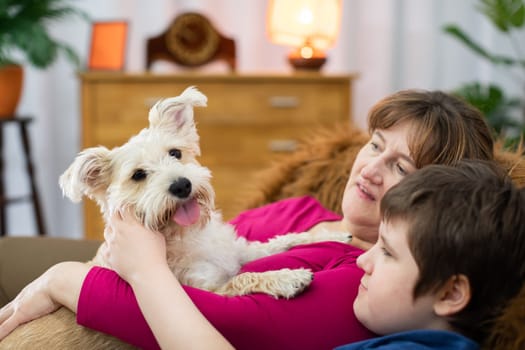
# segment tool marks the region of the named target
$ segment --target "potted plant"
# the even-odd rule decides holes
[[[520,35],[525,27],[525,0],[479,0],[477,8],[499,33],[501,37],[506,38],[514,49],[513,55],[504,55],[492,52],[484,47],[473,39],[457,25],[451,24],[445,26],[444,31],[462,43],[479,56],[495,65],[503,67],[505,72],[517,79],[521,80],[522,85],[525,89],[525,57],[521,46],[522,42]],[[522,91],[518,96],[509,97],[502,88],[493,83],[470,82],[460,87],[454,91],[482,111],[498,136],[502,136],[506,141],[508,146],[515,145],[520,139],[525,138],[525,98]]]
[[[70,46],[51,37],[46,26],[53,21],[59,20],[73,15],[86,16],[83,12],[69,5],[67,0],[1,0],[0,6],[0,117],[9,117],[14,115],[21,94],[23,77],[23,64],[27,63],[44,70],[55,61],[60,54],[64,54],[67,59],[76,66],[80,66],[78,56]]]

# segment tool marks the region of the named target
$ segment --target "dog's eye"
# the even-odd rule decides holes
[[[169,155],[176,158],[177,159],[181,159],[182,155],[182,152],[178,149],[172,149],[170,150],[169,151]]]
[[[136,169],[132,176],[132,180],[136,181],[140,181],[145,179],[147,175],[146,171],[145,171],[142,169]]]

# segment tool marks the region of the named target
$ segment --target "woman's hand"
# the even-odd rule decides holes
[[[130,284],[137,298],[138,303],[161,348],[171,349],[176,348],[211,349],[233,349],[223,336],[210,324],[195,306],[169,268],[166,259],[166,244],[164,236],[157,232],[150,231],[137,222],[130,213],[113,214],[104,234],[106,242],[102,249],[102,253],[106,262],[112,268],[124,279]]]
[[[116,213],[111,217],[110,222],[104,233],[106,243],[103,252],[104,258],[111,268],[115,270],[122,278],[131,283],[131,280],[143,276],[159,266],[166,266],[166,244],[164,236],[158,232],[151,231],[142,226],[128,211],[120,214]]]
[[[0,309],[0,340],[4,338],[17,327],[22,324],[41,317],[53,312],[63,305],[76,313],[78,299],[81,286],[85,277],[89,270],[89,266],[79,262],[62,262],[51,267],[43,274],[24,288],[12,301]]]
[[[22,324],[51,313],[61,306],[53,299],[49,290],[51,270],[49,270],[24,288],[17,296],[16,298],[6,305],[0,311],[0,339],[2,339],[14,330],[18,326]]]

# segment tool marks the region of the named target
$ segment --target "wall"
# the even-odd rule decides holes
[[[451,89],[462,83],[477,79],[501,81],[510,88],[516,88],[484,62],[442,33],[441,25],[452,22],[458,23],[488,46],[509,50],[505,43],[499,43],[489,24],[474,10],[476,0],[343,0],[343,22],[340,36],[334,48],[329,51],[329,60],[324,69],[326,73],[358,72],[359,78],[354,87],[354,122],[362,128],[366,127],[366,114],[369,107],[376,101],[387,94],[403,88]],[[65,60],[61,59],[45,72],[26,67],[25,88],[19,112],[36,117],[31,129],[38,183],[43,201],[45,220],[52,236],[82,237],[82,222],[81,205],[71,203],[62,196],[56,181],[80,149],[80,124],[79,85],[76,73]],[[197,10],[207,15],[223,34],[236,39],[239,73],[266,72],[286,73],[291,71],[285,59],[289,48],[270,44],[265,35],[265,13],[268,0],[181,0],[177,1],[157,0],[84,0],[73,2],[88,13],[93,20],[127,19],[130,24],[130,35],[127,53],[126,71],[142,71],[144,66],[145,40],[162,32],[178,13],[188,10]],[[56,37],[74,46],[85,60],[89,52],[90,24],[79,19],[73,19],[53,25],[52,32]],[[20,149],[13,130],[8,130],[6,144],[7,181],[10,193],[15,194],[27,191]],[[35,231],[29,204],[10,205],[9,214],[9,231],[16,235],[32,235]],[[162,73],[180,69],[170,64],[156,64],[154,69]],[[211,67],[219,70],[223,67]]]

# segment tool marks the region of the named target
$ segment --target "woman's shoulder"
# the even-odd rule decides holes
[[[306,231],[320,222],[340,220],[341,217],[337,214],[326,209],[314,198],[310,196],[301,196],[282,200],[256,208],[245,211],[229,222],[236,228],[239,235],[245,237],[250,240],[260,240],[264,241],[276,235],[294,232],[301,232]]]
[[[284,199],[261,206],[244,211],[238,216],[250,216],[259,215],[262,213],[285,209],[288,210],[292,210],[300,208],[306,208],[318,210],[332,213],[328,209],[324,208],[318,200],[311,196],[305,195],[306,196],[293,197]]]

